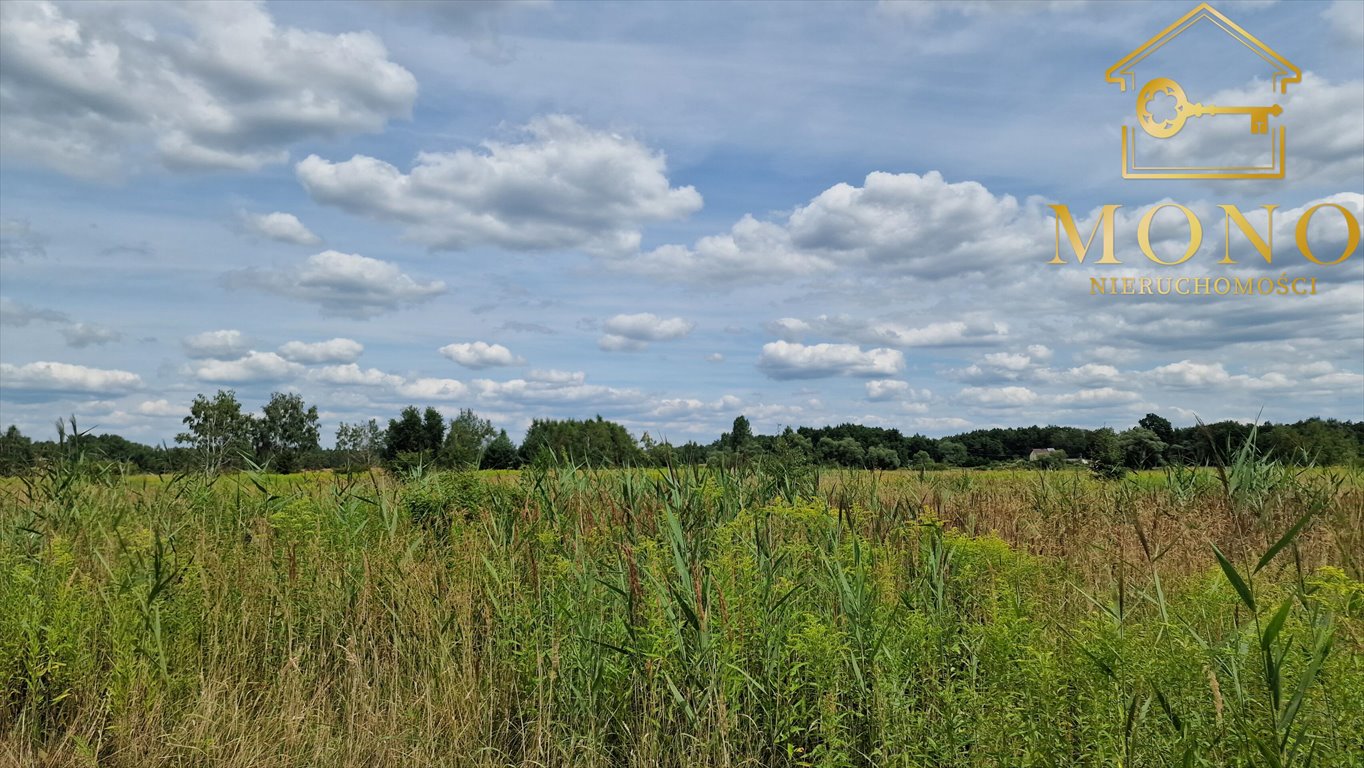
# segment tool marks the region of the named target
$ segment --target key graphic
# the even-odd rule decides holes
[[[1139,122],[1144,130],[1153,137],[1164,139],[1169,138],[1180,132],[1189,118],[1221,114],[1245,114],[1250,116],[1251,134],[1267,134],[1269,116],[1279,116],[1283,109],[1278,105],[1268,106],[1215,106],[1189,102],[1181,86],[1173,80],[1166,78],[1155,78],[1147,83],[1138,95],[1136,110]],[[1175,116],[1166,120],[1156,120],[1150,109],[1151,102],[1158,94],[1165,94],[1175,99]]]

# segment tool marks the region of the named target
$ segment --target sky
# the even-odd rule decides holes
[[[172,442],[195,395],[230,388],[253,410],[275,391],[296,392],[320,408],[325,444],[341,421],[388,420],[407,404],[474,410],[518,438],[533,419],[604,416],[657,439],[712,441],[741,413],[761,432],[850,421],[936,436],[982,427],[1057,424],[1125,429],[1151,411],[1180,424],[1219,420],[1364,419],[1364,248],[1335,266],[1309,263],[1294,243],[1304,212],[1319,206],[1302,229],[1321,262],[1345,253],[1364,201],[1364,2],[1220,2],[1217,8],[1302,70],[1301,80],[1276,93],[1265,62],[1205,23],[1136,78],[1178,73],[1191,103],[1281,107],[1288,148],[1283,181],[1124,180],[1119,132],[1135,123],[1134,94],[1104,80],[1112,65],[1194,7],[1192,3],[1005,2],[763,3],[414,2],[0,3],[0,421],[45,439],[60,416],[144,442]],[[1315,295],[1091,296],[1094,277],[1315,278]],[[1138,222],[1160,203],[1186,205],[1203,227],[1202,247],[1179,266],[1156,266],[1138,250]],[[1241,114],[1191,119],[1181,137],[1151,146],[1173,160],[1260,151]],[[1087,237],[1104,205],[1122,205],[1114,217],[1117,266],[1080,263],[1056,264],[1055,204],[1066,204]],[[1150,219],[1152,251],[1166,261],[1185,253],[1190,224],[1170,206]],[[1234,205],[1272,246],[1269,264],[1217,206]]]

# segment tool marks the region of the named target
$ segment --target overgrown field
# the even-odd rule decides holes
[[[333,476],[107,477],[76,459],[0,489],[0,764],[146,766],[1188,766],[1364,766],[1364,482],[1357,470],[1290,470],[1245,456],[1225,472],[1176,470],[1105,482],[1073,471],[825,473],[806,467],[608,471],[548,467],[505,473]]]

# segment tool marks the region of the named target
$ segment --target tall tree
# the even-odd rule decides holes
[[[421,413],[416,406],[408,406],[401,411],[398,419],[390,419],[385,436],[385,459],[395,460],[402,454],[420,455],[427,444]]]
[[[447,466],[459,468],[479,468],[485,452],[493,441],[497,433],[490,421],[479,417],[471,409],[461,409],[458,416],[451,421],[441,452],[441,462]]]
[[[207,474],[214,474],[222,469],[236,464],[239,456],[250,449],[253,418],[243,412],[234,390],[219,390],[212,399],[200,393],[192,402],[189,415],[182,420],[187,430],[176,436],[176,441],[190,446],[195,452],[199,467]]]
[[[1170,421],[1154,413],[1147,413],[1139,422],[1139,426],[1153,432],[1158,439],[1167,445],[1174,444],[1175,434],[1173,426]]]
[[[752,443],[754,435],[749,420],[743,415],[739,415],[734,420],[729,436],[728,448],[736,453],[740,453]]]
[[[33,459],[32,440],[21,433],[17,426],[11,424],[0,439],[0,475],[10,476],[17,475],[32,465]]]
[[[257,461],[268,464],[276,471],[287,473],[295,471],[303,454],[318,449],[320,436],[317,406],[306,406],[300,394],[274,392],[262,410],[262,416],[255,420],[254,427]]]
[[[422,446],[423,450],[428,451],[432,457],[438,456],[442,448],[445,432],[445,421],[443,415],[435,407],[426,407],[423,416],[423,435]]]
[[[352,466],[368,468],[374,466],[383,454],[384,442],[384,435],[375,419],[371,419],[367,422],[350,424],[343,422],[338,426],[336,438],[336,449],[343,454],[343,459],[348,469]]]
[[[508,436],[505,430],[501,430],[496,438],[491,441],[482,455],[481,468],[486,469],[517,469],[521,464],[521,460],[515,445]]]

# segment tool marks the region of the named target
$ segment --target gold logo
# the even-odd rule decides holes
[[[1204,2],[1109,68],[1105,80],[1118,84],[1122,92],[1137,92],[1135,107],[1136,124],[1122,126],[1123,178],[1170,179],[1284,179],[1286,163],[1286,128],[1280,124],[1274,132],[1270,121],[1283,113],[1283,107],[1272,102],[1277,94],[1286,93],[1288,84],[1301,82],[1301,70],[1214,8]],[[1153,56],[1179,37],[1207,22],[1270,66],[1270,86],[1264,104],[1245,106],[1203,104],[1191,101],[1181,84],[1166,73],[1151,78],[1137,91],[1138,68],[1154,73],[1161,57]],[[1180,134],[1189,139],[1189,120],[1215,116],[1238,116],[1248,124],[1249,141],[1239,143],[1209,139],[1210,133],[1179,143]],[[1216,158],[1196,159],[1201,149],[1206,153],[1209,146],[1216,146]],[[1229,159],[1225,155],[1239,151],[1242,157]]]

